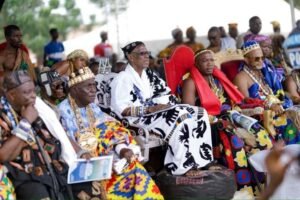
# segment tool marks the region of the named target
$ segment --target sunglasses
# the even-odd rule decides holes
[[[131,52],[131,53],[141,56],[146,56],[144,55],[149,56],[151,55],[151,52],[149,51],[143,51],[141,52]]]
[[[260,61],[264,60],[263,59],[263,57],[247,57],[257,62]]]

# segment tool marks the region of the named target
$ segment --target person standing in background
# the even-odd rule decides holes
[[[55,28],[53,28],[49,30],[49,32],[51,36],[51,40],[44,48],[44,66],[47,66],[51,68],[54,64],[58,62],[63,60],[64,56],[64,46],[62,42],[58,41],[59,35],[58,30]]]

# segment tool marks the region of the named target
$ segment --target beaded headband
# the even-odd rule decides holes
[[[246,42],[245,43],[242,48],[242,51],[244,56],[250,52],[257,49],[260,49],[260,45],[255,41],[251,40]]]
[[[95,76],[92,72],[88,67],[84,67],[84,68],[79,69],[77,73],[73,72],[72,74],[71,72],[70,78],[68,83],[69,87],[71,87],[86,80],[90,79],[95,78]]]

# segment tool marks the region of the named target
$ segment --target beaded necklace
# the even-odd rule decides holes
[[[87,112],[87,116],[89,125],[89,128],[85,128],[85,127],[80,110],[80,109],[77,105],[74,99],[69,95],[68,97],[71,107],[74,112],[76,120],[77,125],[79,130],[79,132],[83,132],[87,129],[91,130],[94,129],[94,125],[96,121],[93,111],[90,105],[89,104],[86,108]]]
[[[243,71],[245,71],[255,83],[257,83],[259,87],[265,96],[272,95],[273,95],[273,91],[272,90],[269,86],[269,85],[265,83],[262,77],[263,77],[262,72],[259,70],[258,69],[259,75],[261,77],[257,77],[253,71],[253,70],[248,67],[249,66],[244,65]]]

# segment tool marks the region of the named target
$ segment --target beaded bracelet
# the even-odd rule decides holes
[[[27,120],[23,119],[22,119],[18,125],[11,133],[17,137],[28,143],[28,144],[32,146],[33,145],[36,143],[35,139],[32,133],[30,132],[32,132],[30,123]]]
[[[145,114],[146,114],[147,109],[144,108],[144,106],[135,106],[137,107],[132,106],[131,108],[130,106],[131,116],[136,117],[141,117]]]

